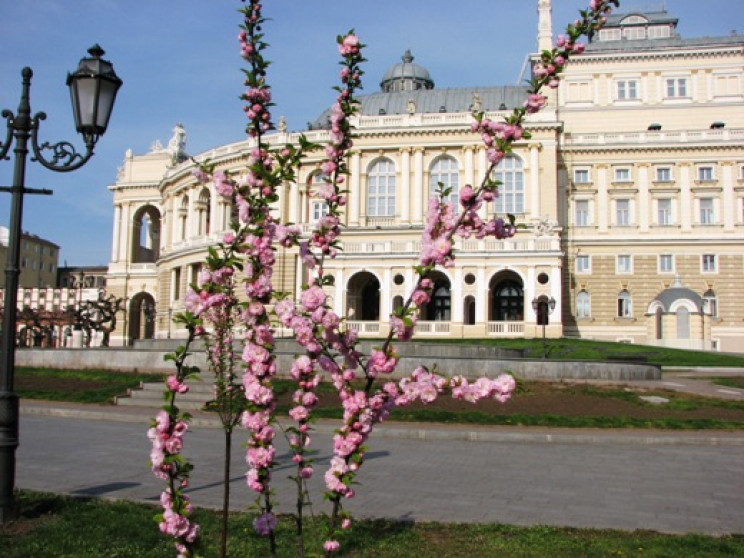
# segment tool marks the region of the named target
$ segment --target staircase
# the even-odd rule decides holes
[[[165,403],[163,396],[166,387],[164,382],[153,382],[149,383],[142,383],[138,389],[130,389],[126,396],[117,396],[114,403],[119,406],[131,406],[151,408],[161,408]],[[177,395],[176,404],[182,410],[196,411],[202,409],[207,402],[213,399],[214,387],[214,376],[210,373],[201,373],[201,380],[191,380],[187,382],[190,388],[187,393]]]

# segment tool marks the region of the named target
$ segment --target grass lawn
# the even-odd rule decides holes
[[[637,392],[614,386],[594,386],[565,382],[553,383],[520,381],[516,395],[506,404],[490,401],[482,401],[475,405],[442,396],[430,405],[417,404],[393,410],[389,420],[398,421],[459,424],[558,427],[683,429],[744,429],[744,402],[702,397],[663,390]],[[101,371],[37,369],[17,368],[16,373],[16,390],[22,398],[100,404],[110,404],[115,395],[124,395],[128,389],[138,387],[140,382],[162,382],[163,375],[127,374]],[[341,404],[334,389],[329,383],[322,383],[318,389],[320,404],[314,414],[319,418],[341,419]],[[296,388],[291,380],[276,379],[277,413],[286,413],[293,405],[292,394]],[[641,400],[641,395],[657,395],[665,397],[669,402],[663,405],[652,405]]]
[[[647,531],[625,532],[621,531],[571,528],[398,522],[389,520],[358,520],[342,542],[342,556],[383,558],[436,557],[532,557],[539,558],[624,556],[706,558],[744,556],[744,534],[717,537],[694,534],[670,535]],[[158,530],[152,519],[156,509],[143,504],[69,498],[50,494],[21,491],[17,498],[21,509],[21,519],[0,527],[0,555],[6,558],[37,558],[53,556],[57,558],[100,557],[115,558],[170,558],[175,555],[171,544]],[[251,526],[253,515],[234,512],[231,516],[229,555],[233,557],[260,557],[269,555],[267,541],[257,536]],[[208,558],[218,555],[218,513],[199,509],[193,519],[202,525],[202,555]],[[281,517],[278,531],[279,556],[294,557],[297,553],[290,517]],[[319,556],[322,540],[317,535],[322,532],[317,523],[306,530],[308,556]]]
[[[139,387],[141,382],[153,382],[162,381],[164,375],[158,374],[145,374],[123,373],[101,370],[62,370],[43,368],[37,368],[15,367],[15,390],[21,398],[83,403],[112,404],[115,396],[126,394],[127,390]]]

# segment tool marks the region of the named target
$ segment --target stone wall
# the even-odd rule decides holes
[[[436,364],[439,373],[450,375],[460,374],[469,378],[475,378],[484,375],[492,377],[502,372],[509,371],[519,378],[552,380],[571,379],[597,379],[617,381],[642,380],[657,380],[661,378],[660,367],[651,364],[619,361],[605,362],[578,362],[541,360],[529,360],[520,358],[519,351],[506,351],[483,346],[464,345],[410,343],[400,347],[401,360],[396,375],[407,375],[420,365],[431,367]],[[173,363],[164,361],[164,356],[175,347],[176,341],[139,343],[136,348],[82,349],[21,349],[16,351],[16,362],[17,366],[80,369],[102,369],[133,373],[140,372],[168,373],[174,370]],[[277,345],[278,368],[281,376],[287,374],[295,355],[302,353],[294,341],[282,340]],[[197,349],[190,358],[189,364],[207,370],[205,352]],[[363,350],[369,351],[368,343],[363,343]]]

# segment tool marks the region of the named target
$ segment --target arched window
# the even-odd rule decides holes
[[[515,156],[507,156],[498,164],[493,173],[493,178],[501,183],[498,187],[499,194],[494,203],[494,210],[497,215],[512,214],[524,214],[524,188],[523,165],[522,160]]]
[[[348,282],[347,291],[347,319],[354,321],[377,321],[380,317],[380,284],[376,276],[366,271],[362,271],[353,275]]]
[[[474,325],[476,318],[476,305],[475,298],[470,295],[465,297],[464,304],[464,325]]]
[[[426,304],[420,307],[420,316],[422,320],[431,321],[449,321],[451,318],[451,291],[449,278],[443,273],[436,271],[430,277],[434,284],[432,290],[431,300]]]
[[[618,298],[618,312],[617,316],[623,318],[628,318],[632,316],[632,302],[630,293],[626,290],[624,290],[619,293]]]
[[[197,204],[196,205],[198,229],[197,233],[199,237],[210,233],[211,225],[211,196],[209,191],[205,188],[200,192]]]
[[[138,209],[133,217],[132,244],[131,256],[133,263],[155,263],[159,257],[161,221],[159,211],[149,204]]]
[[[367,216],[371,217],[386,216],[394,216],[395,212],[395,168],[393,162],[387,159],[380,159],[375,162],[369,167],[367,181]]]
[[[589,318],[591,314],[591,298],[588,292],[582,290],[577,294],[576,299],[576,318]]]
[[[187,228],[188,220],[189,198],[188,195],[184,195],[181,200],[179,209],[178,214],[180,230],[180,240],[186,240],[188,237],[188,232]]]
[[[457,161],[452,157],[448,156],[444,156],[436,159],[431,166],[430,171],[430,181],[429,196],[435,195],[439,189],[439,182],[446,188],[452,189],[448,200],[452,205],[455,212],[458,210],[459,202],[458,193],[459,183],[458,166]]]
[[[392,304],[392,308],[394,312],[397,308],[399,308],[403,307],[404,301],[402,296],[398,295],[393,298]]]
[[[428,305],[428,315],[426,316],[427,320],[442,321],[446,321],[450,320],[451,300],[451,293],[448,285],[445,284],[435,285],[435,286],[431,301]]]
[[[493,302],[492,316],[495,321],[523,321],[523,308],[524,304],[523,297],[523,293],[521,285],[515,281],[509,280],[501,282],[497,285],[494,293]]]
[[[310,177],[309,210],[309,222],[314,224],[321,218],[328,214],[328,205],[326,201],[319,197],[319,191],[327,184],[324,173],[316,172]]]
[[[705,312],[710,316],[714,318],[718,318],[718,310],[717,297],[715,293],[711,288],[704,293],[703,298],[703,307]]]

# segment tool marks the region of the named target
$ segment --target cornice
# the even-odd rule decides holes
[[[702,46],[694,49],[687,47],[662,47],[658,49],[641,51],[588,52],[580,56],[576,56],[571,59],[571,66],[588,66],[606,62],[610,60],[619,62],[623,61],[654,60],[680,58],[727,57],[744,55],[744,45],[730,45],[722,46],[718,45]]]

